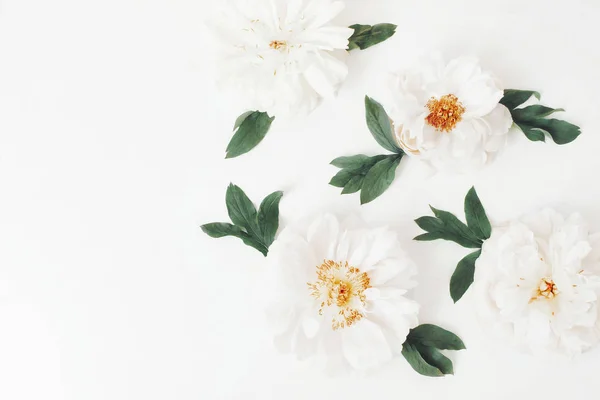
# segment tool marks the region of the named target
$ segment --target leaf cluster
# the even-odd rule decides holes
[[[455,303],[463,296],[474,280],[475,263],[480,255],[483,242],[491,236],[492,228],[483,206],[476,192],[475,188],[471,188],[465,197],[464,208],[467,224],[460,221],[454,214],[431,207],[435,216],[424,216],[415,220],[418,226],[427,232],[413,239],[419,241],[429,241],[441,239],[451,241],[467,248],[480,249],[464,257],[458,264],[452,276],[450,283],[450,294]]]
[[[242,240],[245,244],[254,248],[266,256],[269,248],[273,242],[279,226],[279,205],[283,192],[279,191],[272,193],[263,200],[259,207],[258,211],[242,189],[231,183],[226,191],[226,204],[229,216],[233,224],[220,222],[202,225],[201,229],[209,236],[215,238],[219,238],[229,236],[236,237]]]
[[[393,125],[387,113],[381,104],[367,96],[365,100],[366,121],[369,130],[377,143],[392,154],[372,156],[358,155],[337,158],[330,163],[341,169],[330,181],[330,185],[343,188],[342,194],[350,194],[360,191],[360,198],[361,204],[369,203],[385,192],[394,180],[396,170],[405,153],[398,145],[395,138]]]
[[[545,141],[547,134],[551,137],[555,143],[560,145],[569,143],[575,140],[581,134],[580,127],[565,121],[547,117],[555,113],[564,111],[564,109],[555,109],[545,106],[537,104],[524,107],[519,107],[534,95],[539,101],[541,97],[539,92],[534,91],[509,89],[504,91],[504,96],[500,102],[509,109],[514,122],[530,141]]]
[[[466,348],[462,340],[456,335],[435,325],[427,324],[423,324],[411,330],[408,335],[403,347],[402,354],[416,372],[422,375],[432,377],[438,377],[454,373],[452,361],[439,351],[442,350],[462,350]]]

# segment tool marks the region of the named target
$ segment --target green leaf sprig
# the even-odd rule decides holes
[[[367,125],[377,143],[392,154],[368,156],[362,154],[334,159],[331,164],[342,169],[330,180],[330,185],[343,188],[342,194],[350,194],[360,191],[360,198],[361,204],[369,203],[381,195],[388,189],[395,178],[395,172],[401,160],[405,153],[397,144],[394,134],[394,130],[391,120],[382,105],[367,96],[365,100],[366,119]]]
[[[565,121],[547,117],[555,113],[564,111],[564,109],[555,109],[541,105],[532,105],[525,107],[518,108],[533,96],[540,100],[540,93],[535,91],[509,89],[504,91],[504,96],[500,102],[509,109],[514,122],[530,141],[540,141],[544,142],[548,133],[555,143],[560,145],[569,143],[575,140],[581,134],[580,127]]]
[[[464,247],[478,250],[464,257],[458,264],[451,278],[450,285],[450,294],[455,303],[463,296],[474,280],[475,264],[481,253],[483,242],[491,236],[492,228],[483,206],[473,186],[465,196],[464,208],[467,224],[464,223],[451,213],[430,207],[436,217],[427,216],[421,217],[415,220],[418,226],[427,232],[413,239],[419,241],[430,241],[440,239],[452,241]]]
[[[366,25],[356,24],[349,27],[355,30],[353,34],[349,39],[349,43],[348,50],[350,51],[356,49],[363,50],[378,44],[388,39],[394,35],[397,27],[395,24],[383,23],[382,24],[370,25]]]
[[[422,375],[432,377],[439,377],[454,373],[452,361],[440,352],[440,350],[462,350],[466,348],[462,340],[456,335],[435,325],[428,324],[424,324],[415,328],[410,331],[404,344],[403,345],[402,354],[414,370]]]
[[[201,229],[209,236],[215,238],[219,238],[229,236],[236,237],[242,240],[245,244],[254,248],[266,256],[269,248],[273,242],[279,226],[279,204],[284,192],[278,191],[273,193],[266,197],[261,203],[258,211],[242,189],[231,183],[226,191],[226,204],[229,216],[233,224],[229,223],[211,223],[202,225]]]
[[[235,122],[234,127],[234,134],[227,147],[226,152],[226,158],[234,158],[239,156],[248,152],[258,145],[264,138],[269,130],[272,123],[275,117],[270,117],[266,112],[252,111],[248,111],[238,117]]]
[[[233,130],[234,134],[229,143],[226,150],[226,158],[234,158],[249,152],[253,149],[263,140],[270,129],[271,125],[275,118],[268,115],[268,113],[259,111],[247,111],[239,116],[235,122]],[[349,39],[348,51],[357,49],[363,50],[383,42],[393,36],[397,26],[393,24],[384,23],[373,25],[366,25],[356,24],[349,27],[355,31]]]

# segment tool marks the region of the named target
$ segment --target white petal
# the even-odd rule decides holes
[[[313,253],[317,259],[323,260],[332,258],[334,249],[337,244],[339,229],[339,224],[337,218],[331,214],[325,214],[317,220],[309,227],[307,237],[309,243],[313,250]]]
[[[347,66],[342,62],[332,56],[323,53],[318,59],[305,70],[304,77],[311,87],[322,97],[334,97],[339,86],[346,77],[348,72]]]
[[[363,319],[358,323],[350,327],[343,329],[341,333],[343,353],[349,364],[354,368],[360,370],[370,369],[389,361],[393,357],[390,348],[380,328],[369,320]]]

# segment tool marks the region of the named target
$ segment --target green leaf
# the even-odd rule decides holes
[[[407,340],[413,343],[429,347],[434,347],[443,350],[462,350],[466,348],[462,340],[457,335],[438,326],[431,324],[422,324],[410,330]]]
[[[279,226],[279,204],[284,192],[278,191],[271,194],[264,199],[259,207],[258,216],[258,223],[259,229],[262,234],[263,242],[267,248],[272,244]]]
[[[434,232],[430,233],[427,233],[416,236],[413,240],[418,241],[432,241],[442,239],[444,239],[444,235],[440,232]]]
[[[364,25],[356,24],[349,27],[355,30],[353,34],[349,39],[349,43],[348,50],[358,49],[363,50],[382,42],[394,35],[397,26],[389,23],[383,23],[372,26],[370,25]]]
[[[567,144],[575,140],[581,133],[580,128],[575,125],[565,121],[554,119],[538,119],[536,122],[536,127],[549,133],[555,143],[560,145]]]
[[[556,109],[541,105],[533,105],[521,108],[517,108],[530,98],[533,94],[540,100],[539,92],[512,90],[506,90],[504,98],[501,101],[510,111],[513,121],[523,132],[528,139],[532,141],[545,141],[545,133],[549,134],[555,143],[560,145],[569,143],[575,140],[581,133],[580,128],[577,126],[568,122],[556,119],[545,118],[554,113],[564,111],[562,108]]]
[[[452,361],[441,353],[440,351],[433,347],[423,346],[416,345],[416,347],[424,361],[428,364],[438,369],[445,375],[452,375],[454,374]]]
[[[366,118],[367,124],[370,131],[377,142],[385,149],[394,153],[403,154],[402,150],[396,143],[391,120],[381,104],[380,104],[367,96],[365,98]]]
[[[255,112],[256,111],[247,111],[239,116],[236,120],[234,126],[233,131],[236,131],[241,125],[245,120],[246,118]]]
[[[344,187],[342,194],[350,194],[358,192],[362,188],[365,177],[364,175],[354,175],[347,183]]]
[[[468,227],[479,239],[484,240],[489,238],[491,234],[491,225],[484,208],[478,196],[474,187],[472,187],[469,191],[465,199],[464,209]]]
[[[395,176],[395,172],[403,155],[395,155],[393,156],[389,156],[375,164],[368,172],[364,179],[360,196],[361,204],[369,203],[386,191],[394,180]]]
[[[420,228],[428,232],[437,232],[443,230],[444,226],[443,222],[435,217],[428,216],[424,216],[417,219],[415,221]]]
[[[428,363],[423,357],[416,346],[406,341],[403,345],[402,354],[404,357],[415,371],[422,375],[430,377],[440,377],[445,374],[438,368]]]
[[[472,231],[461,221],[454,215],[446,211],[436,209],[430,206],[435,215],[443,224],[444,228],[439,232],[443,234],[443,239],[453,241],[466,248],[481,248],[482,243]]]
[[[539,101],[540,97],[540,93],[536,91],[522,90],[508,89],[504,91],[504,97],[500,101],[500,103],[507,107],[510,111],[514,109],[528,100],[534,95]]]
[[[538,128],[532,126],[524,123],[516,123],[516,124],[530,141],[540,141],[545,142],[545,136],[547,132]]]
[[[220,238],[228,236],[239,236],[243,231],[238,227],[229,223],[210,223],[201,226],[202,231],[208,235],[213,238]]]
[[[268,249],[273,242],[279,226],[279,203],[283,193],[279,191],[271,194],[264,199],[261,204],[258,213],[254,205],[246,195],[243,190],[234,184],[230,184],[226,193],[226,204],[229,216],[234,225],[227,223],[212,223],[203,225],[201,228],[205,233],[214,238],[219,238],[227,236],[232,236],[241,239],[245,244],[254,248],[259,251],[265,256],[268,254]]]
[[[540,105],[533,105],[526,107],[522,108],[514,109],[512,113],[514,119],[521,121],[535,121],[536,119],[543,118],[552,114],[556,112],[563,112],[565,109],[555,109],[548,107]]]
[[[337,187],[344,188],[343,194],[353,193],[360,190],[365,177],[371,168],[380,161],[388,157],[389,156],[383,155],[370,157],[362,155],[355,155],[357,156],[341,157],[336,159],[331,163],[337,166],[344,166],[342,170],[337,173],[331,180],[329,184]]]
[[[254,238],[237,226],[227,223],[211,223],[201,226],[202,231],[211,237],[216,238],[220,238],[228,236],[235,237],[241,239],[245,244],[254,248],[266,256],[268,252],[268,248],[258,240]]]
[[[228,145],[226,151],[227,153],[226,158],[233,158],[239,156],[248,152],[258,145],[262,141],[269,130],[274,118],[269,117],[268,113],[256,111],[242,114],[236,121],[237,130]]]
[[[354,169],[362,167],[366,163],[368,163],[371,157],[361,154],[356,155],[340,157],[333,160],[330,164],[336,167],[341,168],[349,168]]]
[[[256,208],[241,188],[233,184],[230,184],[226,193],[226,204],[229,216],[231,220],[234,224],[244,228],[250,235],[256,238],[261,238],[261,234],[257,221],[257,213]]]
[[[336,187],[343,188],[348,184],[353,177],[357,174],[356,171],[348,169],[342,169],[330,180],[329,184]]]
[[[462,297],[474,280],[475,266],[476,261],[481,254],[481,250],[472,253],[463,258],[458,264],[450,280],[450,293],[452,298],[455,303],[462,298]]]
[[[268,253],[268,247],[264,245],[261,241],[245,233],[241,234],[243,235],[238,236],[245,244],[249,246],[254,248],[260,252],[266,257]]]

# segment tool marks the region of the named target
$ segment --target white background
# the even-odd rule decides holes
[[[500,1],[352,0],[339,18],[342,24],[390,22],[399,24],[397,35],[385,44],[349,57],[350,74],[336,101],[326,102],[305,121],[286,125],[276,121],[264,142],[250,154],[233,160],[223,159],[233,120],[242,112],[216,91],[209,36],[202,22],[211,3],[198,0],[0,0],[0,400],[191,399],[524,399],[595,398],[600,388],[600,348],[574,360],[547,361],[520,354],[487,338],[473,317],[471,296],[453,306],[447,290],[452,269],[467,250],[446,242],[417,243],[409,240],[420,231],[411,220],[427,213],[428,203],[461,214],[463,196],[475,184],[492,220],[498,222],[548,204],[583,213],[600,231],[599,136],[600,3],[593,1],[504,0]],[[198,229],[202,223],[228,220],[223,196],[230,181],[240,185],[256,203],[273,190],[286,191],[281,204],[282,226],[302,215],[330,208],[361,215],[366,221],[396,226],[406,249],[420,265],[419,286],[413,295],[422,305],[421,322],[433,322],[459,333],[469,350],[451,354],[457,375],[440,379],[420,377],[400,358],[367,377],[329,377],[273,350],[257,300],[265,267],[263,256],[235,239],[210,239]],[[505,151],[492,166],[471,176],[431,175],[417,160],[404,160],[392,188],[372,204],[360,208],[357,195],[343,196],[327,183],[337,170],[327,164],[337,156],[381,151],[364,126],[363,96],[383,93],[386,73],[412,63],[418,55],[437,48],[449,57],[475,54],[511,88],[541,90],[545,104],[568,109],[565,118],[580,125],[585,133],[571,145],[531,143],[515,130]]]

